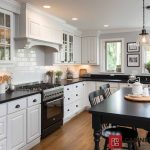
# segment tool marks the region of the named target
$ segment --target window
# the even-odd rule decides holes
[[[103,71],[106,72],[123,72],[123,40],[121,39],[109,39],[111,40],[107,39],[109,40],[103,40],[103,47],[102,58],[103,56],[102,60],[104,60],[102,66],[103,64]]]
[[[143,57],[143,61],[141,62],[143,62],[142,66],[143,64],[142,71],[144,73],[148,73],[149,71],[145,68],[145,64],[149,62],[150,62],[150,46],[144,46],[142,47]]]

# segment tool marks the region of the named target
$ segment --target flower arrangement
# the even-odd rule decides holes
[[[10,79],[11,81],[11,77],[10,74],[6,73],[0,73],[0,84],[2,84],[9,81]]]

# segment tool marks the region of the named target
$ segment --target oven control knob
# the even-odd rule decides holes
[[[57,119],[53,118],[53,122],[54,121]]]

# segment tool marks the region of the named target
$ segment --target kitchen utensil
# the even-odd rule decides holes
[[[133,83],[132,87],[132,91],[133,95],[139,95],[143,94],[143,86],[140,82],[136,82],[134,83]]]

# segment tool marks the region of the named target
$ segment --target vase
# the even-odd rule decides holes
[[[0,94],[4,94],[8,89],[9,87],[6,83],[2,83],[1,85],[0,83]]]

